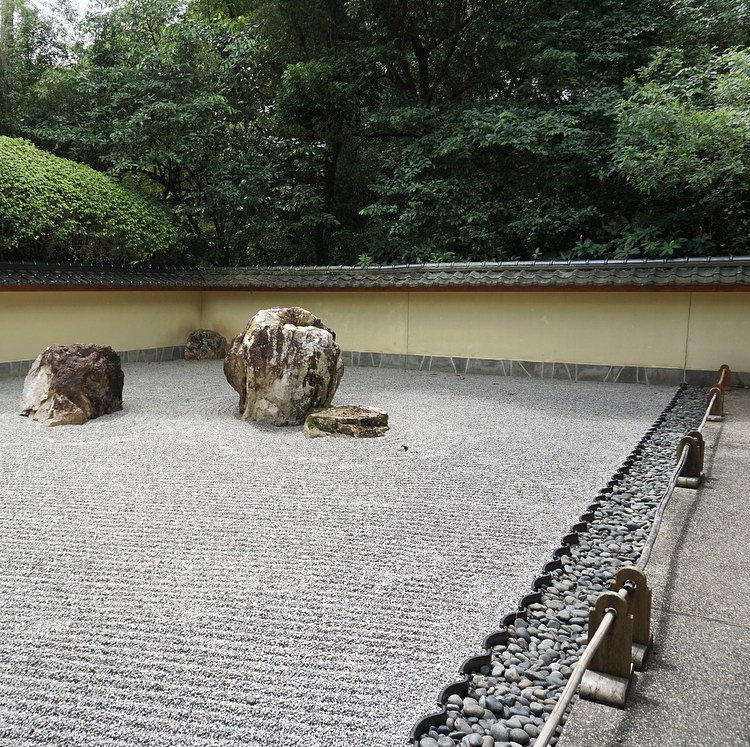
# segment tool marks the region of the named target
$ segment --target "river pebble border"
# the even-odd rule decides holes
[[[411,743],[420,747],[522,747],[533,744],[567,682],[587,640],[589,610],[622,566],[635,565],[650,534],[653,518],[676,465],[676,449],[682,436],[699,425],[706,408],[705,389],[682,386],[625,462],[563,541],[553,560],[544,566],[544,574],[535,580],[532,593],[521,600],[518,611],[505,615],[502,627],[484,640],[484,653],[466,660],[460,669],[462,679],[443,688],[438,699],[440,710],[420,720],[411,731]],[[560,729],[550,744],[555,745]]]

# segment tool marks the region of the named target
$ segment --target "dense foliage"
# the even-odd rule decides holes
[[[0,260],[100,262],[116,261],[122,262],[169,256],[176,243],[177,236],[168,219],[159,208],[148,204],[145,200],[114,183],[106,176],[86,166],[41,151],[27,141],[0,136]]]
[[[395,262],[738,253],[748,250],[750,211],[748,196],[750,55],[750,7],[745,0],[366,0],[105,0],[81,20],[63,0],[52,15],[37,12],[29,0],[0,0],[5,11],[0,73],[0,133],[28,138],[47,150],[92,166],[167,207],[181,240],[184,261],[225,264]]]

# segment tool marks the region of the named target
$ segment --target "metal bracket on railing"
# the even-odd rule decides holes
[[[713,422],[722,421],[724,416],[724,399],[725,391],[722,387],[717,385],[711,388],[708,393],[707,396],[710,408],[707,416],[707,420]]]
[[[688,452],[684,464],[677,478],[676,483],[676,487],[697,488],[703,480],[704,475],[703,471],[705,447],[705,442],[700,431],[691,431],[681,439],[677,451],[678,458],[681,456],[683,448],[687,446]]]
[[[593,656],[590,664],[583,676],[579,690],[580,696],[604,704],[624,708],[632,676],[631,650],[633,637],[633,618],[628,609],[628,602],[615,592],[605,592],[599,596],[589,615],[589,643],[607,615],[614,614],[615,618],[605,637]]]
[[[635,669],[639,671],[643,668],[644,661],[653,643],[653,638],[650,627],[652,600],[652,591],[648,586],[646,576],[640,569],[633,567],[622,567],[609,587],[617,593],[624,588],[628,588],[630,592],[628,599],[629,605],[628,609],[633,618],[633,637],[631,649],[631,658]]]

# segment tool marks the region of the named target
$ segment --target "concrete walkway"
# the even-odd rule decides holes
[[[748,562],[748,539],[750,535],[750,497],[748,493],[750,458],[750,390],[734,390],[727,396],[725,422],[705,425],[707,479],[698,491],[678,489],[672,497],[646,574],[655,593],[652,623],[655,645],[644,671],[635,675],[626,711],[622,711],[582,700],[576,704],[557,747],[748,747],[750,741],[750,570]]]

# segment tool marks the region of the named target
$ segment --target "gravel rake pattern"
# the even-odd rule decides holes
[[[349,368],[334,404],[357,403],[387,409],[392,428],[382,440],[304,439],[299,428],[281,429],[240,422],[236,395],[223,380],[220,361],[125,365],[124,411],[77,427],[46,428],[16,415],[21,379],[0,380],[0,571],[0,745],[39,745],[311,747],[361,744],[404,745],[413,722],[432,707],[435,694],[526,590],[563,535],[674,393],[672,389]]]

